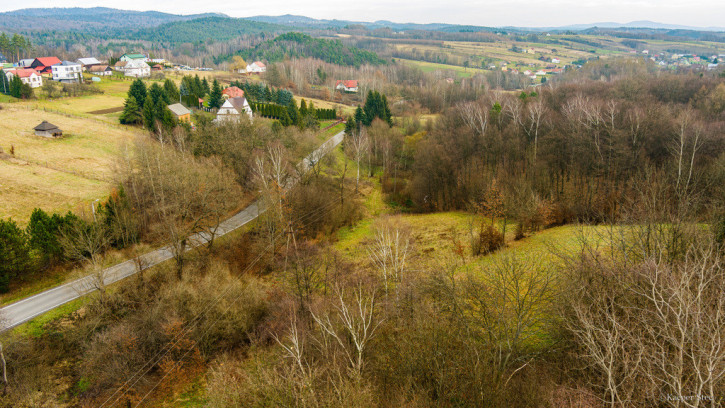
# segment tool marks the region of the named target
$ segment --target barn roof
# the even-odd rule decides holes
[[[93,57],[89,57],[87,58],[80,58],[76,61],[79,63],[85,66],[90,65],[94,65],[102,63],[97,59]]]
[[[175,103],[177,104],[168,105],[169,110],[177,116],[181,116],[189,114],[191,114],[191,111],[179,103]]]
[[[43,121],[43,122],[34,128],[34,130],[38,131],[42,131],[59,130],[57,126],[50,123],[46,121]]]

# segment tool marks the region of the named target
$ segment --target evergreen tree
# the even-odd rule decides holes
[[[65,224],[65,219],[57,214],[50,216],[41,209],[36,208],[31,215],[27,229],[27,233],[29,237],[29,242],[30,248],[34,249],[41,258],[45,264],[62,258],[63,250],[58,238],[60,234],[61,229]]]
[[[354,115],[355,123],[357,130],[360,130],[363,125],[364,125],[365,119],[365,114],[362,108],[363,107],[357,106],[356,110]]]
[[[222,91],[219,82],[214,78],[212,89],[210,94],[209,103],[209,108],[220,108],[222,104]]]
[[[9,284],[11,280],[19,275],[21,276],[30,269],[31,263],[29,248],[27,241],[27,234],[17,226],[15,222],[11,220],[0,220],[0,293],[8,292]]]
[[[147,89],[145,83],[140,79],[134,80],[129,89],[128,94],[129,97],[133,96],[139,106],[144,106],[147,95]]]
[[[21,98],[22,94],[22,82],[19,76],[15,75],[14,75],[12,80],[10,82],[10,90],[9,94],[14,97],[17,98]]]
[[[351,135],[354,133],[357,128],[355,120],[351,117],[348,117],[345,123],[345,134],[347,135]]]
[[[138,124],[142,122],[141,109],[136,100],[133,96],[129,96],[126,100],[124,104],[124,109],[120,117],[120,124]]]
[[[303,99],[302,99],[300,104],[299,113],[301,117],[303,117],[307,116],[308,112],[306,101]]]
[[[151,98],[147,98],[143,106],[143,121],[145,128],[154,132],[155,128],[155,120],[156,122],[154,104]]]
[[[2,70],[0,70],[0,92],[4,93],[5,94],[10,94],[10,83],[8,80],[6,73]]]
[[[203,94],[201,95],[205,95],[210,94],[211,90],[210,86],[206,78],[204,78],[201,83],[202,87],[202,90]]]
[[[300,125],[301,123],[301,118],[295,101],[292,99],[287,107],[286,111],[289,118],[289,124],[292,125]]]
[[[158,100],[154,107],[154,117],[160,124],[165,131],[168,132],[172,131],[176,124],[176,119],[173,114],[168,108],[168,105],[163,102],[163,100]]]
[[[204,97],[206,94],[202,82],[197,74],[194,78],[193,82],[193,86],[192,93],[193,94],[200,98]]]
[[[167,105],[169,104],[169,100],[168,96],[162,87],[157,83],[151,85],[148,91],[148,97],[151,98],[153,104],[156,105],[158,101],[161,101]]]
[[[167,96],[168,103],[177,103],[180,99],[180,92],[175,83],[169,79],[166,79],[164,83],[164,90]]]

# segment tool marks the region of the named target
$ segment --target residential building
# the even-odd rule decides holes
[[[62,62],[51,67],[52,75],[52,79],[55,81],[67,83],[74,83],[82,81],[82,68],[81,64],[75,62],[67,61]]]
[[[118,61],[114,64],[113,68],[114,70],[123,72],[128,61]]]
[[[247,65],[247,67],[238,71],[240,73],[261,73],[266,72],[266,66],[263,62],[259,61],[255,61],[252,63]]]
[[[134,53],[130,54],[125,54],[120,57],[119,60],[128,62],[129,61],[140,60],[144,62],[146,62],[147,58],[145,55],[137,53]]]
[[[33,63],[34,59],[30,58],[32,59],[22,59],[19,61],[18,62],[18,67],[23,68],[30,68],[31,64]]]
[[[61,60],[56,57],[53,56],[49,57],[43,57],[37,58],[31,63],[30,68],[33,68],[41,74],[51,74],[52,70],[51,67],[56,64],[60,64]]]
[[[335,86],[336,89],[339,90],[346,92],[357,93],[358,91],[358,81],[356,80],[337,80]]]
[[[552,63],[557,64],[561,62],[559,58],[552,58],[551,61]]]
[[[135,60],[131,60],[126,62],[122,69],[126,77],[127,76],[139,78],[144,77],[149,77],[151,70],[150,66],[142,60],[137,59]]]
[[[245,95],[243,90],[235,86],[231,86],[226,88],[222,91],[223,97],[227,98],[238,97],[244,97]]]
[[[32,88],[37,88],[42,86],[42,77],[38,72],[33,69],[29,68],[20,68],[16,69],[12,69],[6,70],[4,72],[9,82],[12,80],[14,76],[18,76],[23,84],[28,84]]]
[[[253,113],[249,104],[245,97],[229,97],[217,112],[217,116],[215,120],[219,122],[230,120],[237,120],[241,117],[241,113],[245,113],[251,121],[253,117]]]
[[[92,74],[92,75],[103,76],[107,76],[112,75],[114,69],[107,65],[93,65],[88,68],[88,72]]]

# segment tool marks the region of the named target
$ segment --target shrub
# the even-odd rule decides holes
[[[503,234],[497,230],[493,225],[489,225],[485,227],[483,225],[482,227],[477,240],[472,247],[473,255],[485,255],[493,252],[503,247],[505,242]]]

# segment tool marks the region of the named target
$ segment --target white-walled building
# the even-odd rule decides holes
[[[36,70],[28,68],[17,68],[19,69],[4,70],[7,80],[11,82],[14,76],[18,76],[22,83],[30,85],[31,88],[37,88],[42,86],[42,77]]]
[[[51,65],[52,79],[55,81],[69,83],[76,82],[80,82],[82,78],[82,68],[81,64],[74,62],[68,61],[64,61],[59,64]]]
[[[138,78],[150,76],[151,68],[147,63],[139,59],[127,61],[122,70],[126,76],[134,77]]]
[[[229,97],[217,112],[216,121],[220,122],[230,120],[237,120],[241,117],[241,113],[245,113],[251,121],[253,117],[253,113],[249,104],[245,97]]]

